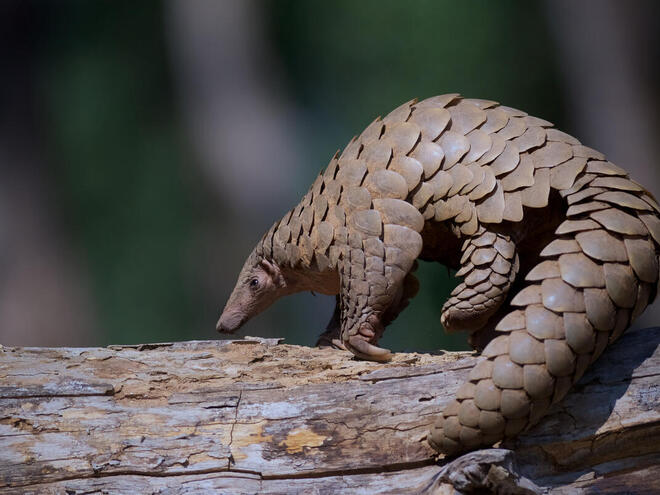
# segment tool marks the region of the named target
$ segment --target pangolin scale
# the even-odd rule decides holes
[[[461,281],[444,305],[441,320],[447,331],[469,331],[471,344],[483,348],[482,358],[432,427],[427,440],[437,451],[452,455],[488,445],[516,435],[538,421],[551,405],[561,400],[589,366],[656,297],[659,274],[660,210],[652,195],[599,153],[541,119],[491,101],[464,98],[451,94],[406,103],[376,120],[331,160],[299,203],[267,231],[248,258],[218,324],[218,330],[231,332],[283,295],[305,290],[337,295],[336,313],[318,342],[343,345],[361,359],[388,360],[390,352],[376,346],[379,337],[419,289],[414,274],[417,259],[437,261],[456,269]]]

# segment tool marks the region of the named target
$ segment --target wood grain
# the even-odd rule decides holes
[[[204,341],[101,348],[0,348],[0,493],[78,493],[101,490],[113,493],[189,493],[215,491],[222,493],[421,493],[452,493],[438,477],[448,460],[434,460],[434,453],[424,440],[434,416],[447,404],[478,359],[472,353],[398,354],[387,364],[354,360],[349,352],[284,345],[273,339],[248,338],[236,341]],[[508,447],[515,451],[515,473],[558,493],[589,487],[602,493],[660,491],[660,327],[627,333],[598,360],[566,399],[539,424]]]

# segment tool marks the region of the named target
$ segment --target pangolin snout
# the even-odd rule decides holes
[[[237,313],[231,313],[223,312],[218,321],[216,325],[217,331],[221,333],[232,333],[239,329],[242,325],[244,323],[244,319],[241,314]]]

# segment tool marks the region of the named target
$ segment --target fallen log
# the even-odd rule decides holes
[[[232,341],[203,341],[100,348],[0,348],[0,493],[86,493],[97,490],[112,493],[190,492],[249,493],[454,493],[453,488],[466,491],[478,487],[512,493],[574,493],[582,488],[605,493],[660,493],[660,328],[628,332],[599,359],[568,396],[540,424],[503,448],[483,450],[457,459],[437,459],[424,439],[433,417],[449,401],[478,358],[471,353],[396,354],[391,362],[383,364],[356,360],[348,352],[280,344],[277,339],[248,338]]]

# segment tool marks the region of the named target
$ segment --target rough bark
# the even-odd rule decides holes
[[[480,486],[506,493],[573,493],[579,488],[606,493],[660,491],[660,327],[627,333],[598,360],[566,399],[538,425],[505,448],[479,451],[454,460],[437,459],[424,440],[432,419],[453,396],[477,358],[470,353],[396,354],[390,363],[383,364],[354,360],[348,352],[284,345],[273,339],[173,343],[101,348],[0,348],[0,493],[86,493],[96,490],[114,493],[189,493],[200,492],[239,493],[453,493],[451,486],[466,491]]]

